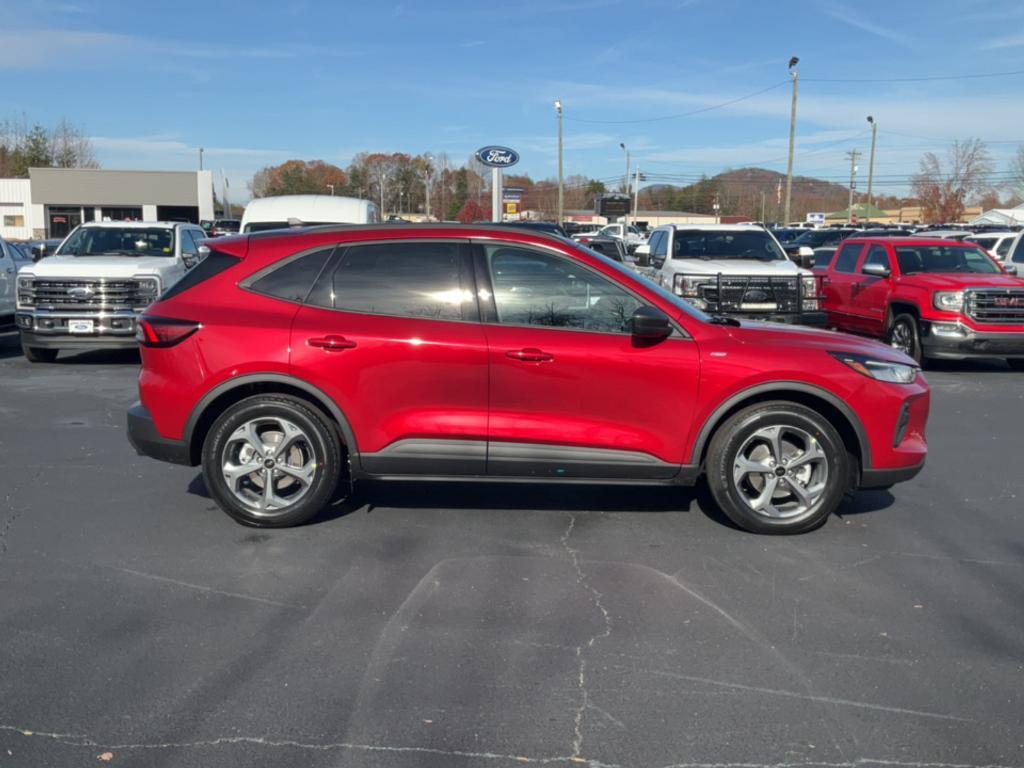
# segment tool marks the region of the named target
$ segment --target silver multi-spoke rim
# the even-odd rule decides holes
[[[789,519],[806,515],[816,508],[827,488],[830,464],[818,440],[803,429],[787,425],[763,427],[747,438],[737,453],[734,461],[733,484],[741,499],[756,514],[775,519]]]
[[[912,338],[911,331],[905,322],[899,322],[892,329],[890,342],[891,346],[909,355],[912,348]]]
[[[289,420],[278,417],[260,417],[246,422],[237,428],[226,440],[222,454],[222,475],[231,493],[256,516],[270,517],[282,514],[302,499],[309,492],[318,470],[312,440],[299,426]]]

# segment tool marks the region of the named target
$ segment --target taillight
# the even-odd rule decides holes
[[[181,342],[196,332],[201,328],[201,324],[194,321],[145,315],[138,322],[136,333],[136,338],[143,347],[171,347]]]

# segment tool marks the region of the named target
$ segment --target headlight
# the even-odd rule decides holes
[[[960,312],[963,307],[963,291],[959,292],[935,292],[933,301],[935,308],[945,311],[956,312]]]
[[[138,303],[142,306],[147,306],[156,300],[160,293],[160,280],[156,277],[149,276],[149,277],[135,277],[138,287]]]
[[[17,280],[16,303],[18,308],[31,307],[34,299],[33,286],[33,277],[19,276]]]
[[[699,290],[701,286],[713,284],[717,281],[715,278],[702,277],[698,276],[686,276],[677,274],[674,278],[674,292],[678,295],[691,298],[699,296]]]
[[[880,381],[899,384],[909,384],[914,382],[920,369],[916,366],[871,358],[863,355],[849,353],[833,352],[832,356],[861,374]]]
[[[817,278],[813,276],[801,276],[803,295],[809,298],[818,296]]]

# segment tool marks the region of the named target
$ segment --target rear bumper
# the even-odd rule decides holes
[[[978,332],[964,325],[949,323],[929,323],[923,330],[921,342],[925,356],[930,358],[947,359],[965,359],[975,357],[997,357],[1024,358],[1024,333],[1006,333]],[[936,333],[936,326],[947,329],[947,332]]]
[[[150,413],[140,402],[136,402],[127,412],[127,438],[138,454],[163,461],[189,466],[193,465],[188,446],[184,441],[165,438],[158,431]]]

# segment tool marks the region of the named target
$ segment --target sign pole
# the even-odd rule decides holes
[[[492,167],[492,222],[501,222],[503,218],[501,207],[502,203],[502,189],[503,183],[502,178],[503,176],[502,169],[498,167]]]

